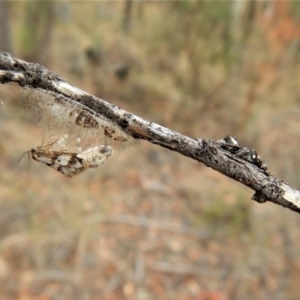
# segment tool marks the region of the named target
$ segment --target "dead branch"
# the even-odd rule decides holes
[[[300,213],[300,192],[291,188],[288,184],[270,174],[267,170],[266,166],[260,159],[255,150],[251,150],[241,147],[236,140],[230,137],[217,141],[191,138],[157,124],[150,122],[107,102],[70,85],[63,79],[56,74],[36,63],[29,63],[19,59],[13,58],[9,53],[0,53],[0,82],[3,84],[10,82],[14,82],[18,84],[22,87],[27,87],[41,91],[52,95],[62,101],[66,101],[70,106],[70,99],[74,106],[78,105],[85,111],[101,117],[105,119],[113,124],[128,135],[136,139],[143,139],[196,160],[217,171],[247,186],[255,191],[252,199],[260,203],[269,201]]]

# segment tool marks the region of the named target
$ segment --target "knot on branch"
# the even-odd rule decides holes
[[[47,89],[51,89],[50,84],[51,80],[61,81],[65,81],[55,73],[49,70],[37,63],[31,63],[18,59],[14,59],[8,52],[0,53],[0,69],[8,71],[7,74],[7,82],[11,81],[15,81],[19,83],[22,87],[26,86],[37,87]],[[17,76],[16,78],[16,73],[22,73],[22,76]],[[3,84],[5,79],[2,79]],[[14,80],[11,79],[14,78]]]
[[[274,183],[269,183],[264,186],[263,187],[260,191],[256,191],[256,192],[251,199],[256,201],[259,203],[264,203],[269,200],[272,201],[279,201],[282,197],[284,193],[284,190],[281,188],[280,187],[282,183],[282,181],[278,179],[274,178]]]

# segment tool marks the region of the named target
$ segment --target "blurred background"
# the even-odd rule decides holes
[[[52,169],[24,158],[17,164],[22,153],[42,144],[42,132],[28,121],[20,104],[20,91],[15,85],[0,85],[0,289],[1,299],[79,299],[186,299],[209,300],[246,299],[299,299],[300,249],[298,230],[300,223],[299,215],[281,207],[268,203],[261,205],[251,201],[253,191],[188,158],[145,142],[136,142],[120,146],[117,153],[105,167],[88,171],[70,180]],[[71,2],[48,1],[44,2],[0,2],[0,51],[6,51],[19,58],[41,64],[65,78],[69,83],[138,115],[192,137],[218,139],[228,134],[235,136],[244,146],[256,149],[266,162],[271,173],[287,182],[294,188],[300,189],[300,155],[298,150],[300,131],[300,1],[136,1],[125,1]]]

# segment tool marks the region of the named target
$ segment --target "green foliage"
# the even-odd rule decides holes
[[[41,52],[46,52],[48,46],[50,42],[52,25],[54,20],[53,9],[53,2],[49,1],[43,1],[38,3],[34,2],[29,2],[22,5],[24,12],[22,16],[22,23],[19,30],[19,43],[22,57],[29,60],[36,60],[41,63],[47,63],[41,59],[45,55]]]
[[[291,2],[289,8],[289,12],[292,18],[296,19],[299,23],[300,21],[300,1],[298,0],[291,0]]]
[[[237,197],[233,203],[227,203],[224,199],[224,193],[221,198],[218,193],[213,193],[214,195],[211,201],[203,206],[202,209],[198,211],[197,215],[192,218],[197,226],[202,226],[204,225],[210,228],[214,228],[214,232],[217,234],[234,234],[244,232],[251,230],[251,207],[248,202],[245,201],[245,195],[241,195]]]

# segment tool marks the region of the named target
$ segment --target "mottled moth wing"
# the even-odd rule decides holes
[[[89,167],[88,163],[82,158],[78,157],[76,153],[71,153],[56,151],[49,151],[41,149],[31,149],[31,156],[35,161],[41,162],[65,175],[66,177],[70,178],[83,172]]]
[[[70,178],[83,172],[89,168],[93,168],[98,167],[106,163],[109,158],[113,152],[113,148],[108,145],[99,145],[101,146],[96,146],[79,153],[75,153],[59,151],[52,151],[41,148],[33,149],[32,148],[30,152],[33,159],[39,162],[41,162],[60,172],[66,176],[66,177]]]

